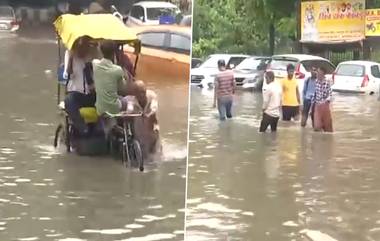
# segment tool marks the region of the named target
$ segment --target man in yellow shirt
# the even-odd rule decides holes
[[[294,73],[295,67],[291,64],[290,63],[287,67],[287,71],[288,75],[286,78],[282,80],[282,88],[283,92],[282,97],[282,116],[284,121],[291,121],[292,117],[295,120],[299,113],[300,97],[298,87],[298,82],[299,81],[294,78]]]

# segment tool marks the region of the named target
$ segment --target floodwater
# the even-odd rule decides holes
[[[153,79],[149,81],[148,85],[158,93],[160,104],[159,117],[164,153],[164,159],[151,166],[147,166],[144,173],[124,168],[119,160],[108,157],[83,157],[55,150],[52,146],[54,132],[59,119],[56,103],[56,92],[55,71],[57,64],[57,49],[54,33],[50,30],[33,29],[18,36],[1,35],[0,44],[0,213],[0,240],[134,240],[138,241],[163,240],[183,240],[183,236],[187,142],[188,87],[186,83],[160,82],[159,86]]]
[[[259,134],[258,130],[261,117],[261,93],[241,92],[236,95],[234,107],[235,119],[220,123],[217,118],[217,110],[212,108],[212,92],[192,87],[191,104],[187,213],[187,223],[186,238],[193,241],[202,240],[304,241],[371,241],[380,240],[380,172],[380,105],[376,96],[334,95],[333,111],[335,130],[334,134],[314,133],[311,128],[301,129],[298,123],[281,123],[277,134]]]

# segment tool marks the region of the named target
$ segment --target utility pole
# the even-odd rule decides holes
[[[370,37],[365,37],[365,40],[364,38],[362,48],[363,54],[363,58],[364,60],[368,60],[371,59],[371,54],[370,41]],[[374,0],[366,0],[365,3],[365,9],[369,9],[369,8],[373,7]],[[365,26],[364,27],[365,29]]]

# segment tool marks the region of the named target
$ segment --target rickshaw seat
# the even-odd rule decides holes
[[[86,124],[97,123],[99,118],[95,107],[83,107],[79,109],[79,111],[81,116],[84,120]],[[65,111],[65,105],[63,101],[57,106],[62,110]]]
[[[84,107],[79,109],[81,117],[83,118],[86,124],[95,123],[98,121],[99,117],[98,115],[95,107]]]

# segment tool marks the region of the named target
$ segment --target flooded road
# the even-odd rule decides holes
[[[279,123],[278,134],[259,134],[258,130],[261,117],[262,95],[248,92],[238,94],[235,99],[234,119],[220,124],[217,118],[217,110],[212,108],[212,92],[192,88],[191,101],[191,111],[188,194],[187,239],[194,241],[198,240],[307,241],[371,241],[380,240],[380,177],[379,173],[380,167],[380,104],[375,96],[334,95],[333,111],[335,130],[334,135],[315,133],[309,128],[302,130],[297,123]]]
[[[124,168],[119,160],[106,157],[92,158],[57,152],[52,146],[54,131],[59,118],[56,105],[56,92],[55,71],[57,64],[57,51],[55,37],[51,31],[33,30],[17,37],[9,36],[0,36],[0,177],[0,240],[134,240],[138,241],[163,240],[183,240],[187,135],[187,116],[188,88],[186,83],[161,82],[159,86],[153,81],[147,85],[158,93],[160,106],[159,117],[165,159],[152,166],[146,166],[146,172],[142,173]],[[174,112],[177,118],[171,118]]]

